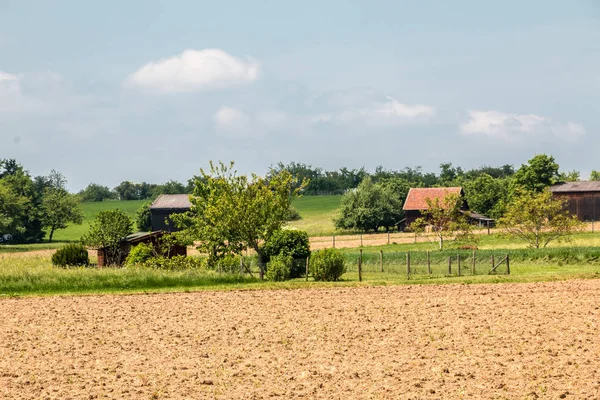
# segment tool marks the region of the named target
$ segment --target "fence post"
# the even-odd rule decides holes
[[[492,253],[491,260],[492,266],[492,270],[490,271],[493,271],[495,266],[494,256]]]
[[[408,281],[410,278],[411,269],[410,268],[410,252],[409,250],[406,254],[406,258],[407,276]]]
[[[490,222],[488,219],[487,224],[487,234],[490,235]]]
[[[358,258],[358,268],[359,282],[362,282],[362,258],[360,255]]]
[[[509,254],[506,254],[506,263],[507,271],[507,275],[510,275],[510,269]]]
[[[452,273],[452,261],[451,256],[449,256],[448,261],[448,275],[451,275]]]
[[[592,233],[594,233],[594,221],[596,220],[592,220]]]
[[[308,281],[309,269],[309,257],[307,257],[306,260],[305,275],[306,281]]]
[[[461,276],[461,265],[460,254],[457,254],[457,272],[458,276]]]
[[[474,249],[473,253],[472,262],[472,274],[475,275],[476,273],[476,252]]]
[[[360,237],[360,247],[363,247],[363,237],[361,232]]]
[[[335,248],[335,235],[332,236],[333,242],[333,248]]]
[[[390,242],[390,233],[388,230],[387,235],[387,243],[389,246]]]
[[[380,250],[380,268],[382,273],[384,272],[383,261],[383,250]]]
[[[431,276],[432,273],[430,259],[430,251],[427,251],[427,262],[428,274],[430,274]]]
[[[243,256],[240,256],[240,275],[243,275]]]

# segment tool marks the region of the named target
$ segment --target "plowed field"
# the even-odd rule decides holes
[[[135,399],[190,398],[311,398],[496,399],[547,398],[600,399],[600,280],[527,284],[418,286],[297,290],[186,293],[146,295],[16,298],[0,299],[0,399],[131,398]]]

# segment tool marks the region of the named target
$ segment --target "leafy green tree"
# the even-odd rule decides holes
[[[568,213],[566,205],[567,200],[562,198],[554,198],[550,191],[535,192],[527,191],[512,199],[503,218],[499,219],[499,226],[505,230],[506,234],[526,242],[530,248],[544,248],[552,241],[570,240],[570,236],[581,229],[582,224],[577,217]]]
[[[592,181],[600,181],[600,171],[592,170],[590,176],[589,180]]]
[[[151,215],[150,207],[151,203],[147,202],[142,205],[136,212],[136,224],[138,230],[144,232],[148,232],[152,230]]]
[[[273,234],[285,224],[288,210],[292,201],[305,184],[297,186],[295,178],[285,170],[270,175],[268,180],[253,174],[249,177],[244,175],[237,175],[233,162],[228,165],[222,163],[216,164],[211,163],[209,172],[202,170],[199,178],[195,180],[195,188],[190,200],[192,204],[191,213],[171,216],[175,223],[182,228],[189,238],[200,243],[199,248],[209,255],[209,263],[214,265],[227,254],[240,254],[244,249],[249,248],[257,252],[261,269],[261,279],[264,275],[264,249],[261,244],[268,241]]]
[[[572,171],[564,172],[564,171],[559,173],[559,182],[579,182],[581,177],[581,175],[579,171],[573,170]]]
[[[100,211],[91,225],[89,230],[81,239],[82,243],[90,248],[101,249],[105,250],[106,265],[121,265],[124,255],[121,249],[122,240],[128,235],[132,233],[132,221],[121,209]]]
[[[559,166],[555,161],[553,157],[543,154],[539,154],[529,160],[528,164],[522,165],[520,169],[515,173],[513,181],[513,192],[523,190],[541,192],[550,186],[555,184],[560,181]]]
[[[352,229],[364,231],[377,231],[381,227],[385,227],[387,231],[401,220],[403,214],[401,201],[391,189],[377,184],[373,184],[371,178],[366,178],[360,183],[356,189],[348,192],[342,198],[339,213],[339,217],[334,220],[337,229]]]
[[[42,199],[41,207],[42,215],[42,223],[45,228],[49,229],[49,242],[52,242],[54,232],[59,229],[63,229],[67,227],[69,223],[80,224],[83,222],[83,211],[80,205],[80,200],[78,196],[70,194],[66,190],[58,188],[52,188],[46,190]]]
[[[18,233],[22,233],[25,229],[22,223],[29,204],[29,199],[16,193],[7,183],[0,179],[0,235],[7,234],[15,235]]]
[[[82,190],[79,194],[83,202],[98,202],[115,199],[117,197],[116,193],[110,190],[107,186],[103,186],[95,183],[90,183],[86,188]]]
[[[465,195],[467,201],[471,209],[488,216],[495,218],[499,217],[503,211],[503,206],[508,194],[508,182],[504,179],[495,179],[487,174],[483,173],[473,180],[469,180],[464,183]]]
[[[23,167],[14,160],[0,160],[0,180],[7,189],[10,192],[19,198],[25,197],[26,201],[22,202],[23,207],[19,213],[10,215],[12,225],[19,228],[11,233],[13,237],[13,241],[17,243],[24,243],[39,242],[44,237],[44,233],[42,225],[40,205],[43,194],[43,189],[50,184],[44,183],[45,186],[38,186],[37,181],[46,181],[38,178],[34,181],[29,174]]]
[[[443,250],[445,242],[450,238],[454,238],[460,240],[474,240],[472,233],[472,225],[469,223],[468,218],[461,210],[462,200],[459,194],[448,194],[442,198],[426,199],[429,209],[421,211],[422,217],[418,218],[409,226],[409,230],[421,235],[429,239],[427,228],[430,227],[431,233],[438,243],[439,250]]]

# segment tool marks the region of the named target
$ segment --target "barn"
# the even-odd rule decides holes
[[[170,217],[172,214],[183,213],[191,210],[191,204],[188,194],[161,194],[150,206],[152,231],[162,231],[173,232],[178,230],[171,221]]]
[[[445,197],[449,195],[458,195],[461,201],[460,210],[467,215],[472,223],[480,226],[489,228],[493,224],[493,220],[483,215],[477,213],[470,210],[468,203],[464,195],[464,191],[462,187],[442,187],[440,188],[411,188],[404,203],[403,208],[405,216],[404,226],[408,227],[417,219],[423,216],[422,212],[429,208],[427,200],[432,200],[439,199],[442,204]]]
[[[464,190],[460,187],[443,187],[441,188],[411,188],[404,203],[403,208],[405,216],[405,225],[410,226],[414,221],[422,216],[422,211],[427,210],[428,206],[427,199],[431,200],[440,199],[441,203],[445,197],[449,195],[459,195],[462,200],[461,210],[468,211],[469,209],[466,199],[464,199]]]
[[[555,198],[566,198],[568,201],[568,210],[581,221],[600,221],[600,181],[585,181],[583,182],[570,182],[553,186],[549,189]]]

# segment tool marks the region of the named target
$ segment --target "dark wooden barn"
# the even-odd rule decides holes
[[[125,237],[121,242],[120,248],[121,254],[121,264],[124,263],[132,248],[142,243],[151,244],[159,253],[160,242],[160,238],[166,234],[164,231],[154,231],[152,232],[140,232],[131,234]],[[172,257],[178,255],[187,255],[187,250],[186,246],[178,245],[172,245],[169,250],[167,256]],[[97,264],[99,268],[106,266],[105,249],[101,248],[97,250],[98,260]]]
[[[577,216],[580,221],[600,221],[600,181],[587,181],[585,182],[570,182],[553,186],[550,189],[554,197],[568,198],[568,208],[571,213]]]
[[[183,213],[191,210],[191,203],[187,194],[182,194],[168,195],[162,194],[150,206],[152,231],[162,231],[173,232],[178,230],[171,221],[170,217],[172,214]]]

